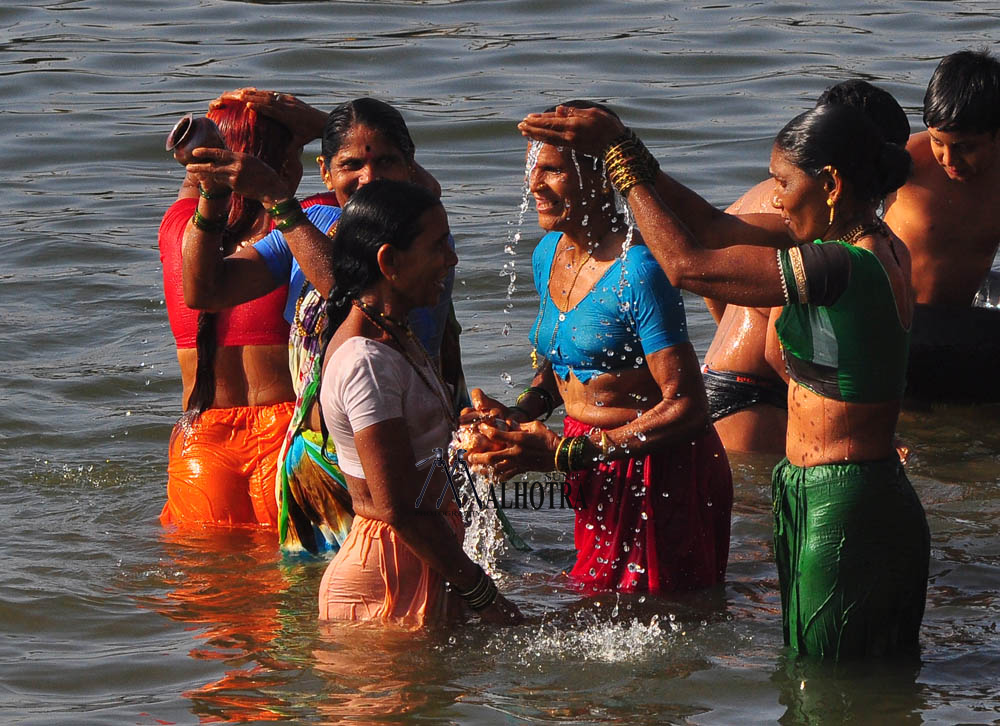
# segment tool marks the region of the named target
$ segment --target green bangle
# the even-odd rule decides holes
[[[294,210],[302,211],[299,201],[294,197],[290,198],[276,203],[268,209],[268,213],[273,217],[283,216]]]
[[[521,399],[534,394],[543,400],[544,412],[541,421],[546,421],[551,415],[554,409],[554,399],[551,393],[547,390],[541,387],[535,386],[529,386],[520,394],[516,400],[516,406],[520,406]]]
[[[277,229],[283,232],[287,231],[296,226],[307,218],[305,213],[300,209],[298,209],[275,224]]]
[[[206,200],[215,200],[227,198],[232,195],[232,190],[228,189],[215,193],[210,193],[199,183],[198,187],[199,195]]]
[[[224,220],[210,220],[206,218],[196,209],[193,216],[192,221],[195,227],[207,233],[220,234],[225,230],[226,224]]]
[[[567,463],[569,471],[579,471],[587,468],[585,449],[588,440],[586,436],[578,436],[573,438],[568,449]]]

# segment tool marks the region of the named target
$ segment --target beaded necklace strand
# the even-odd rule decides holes
[[[445,394],[447,388],[439,372],[420,342],[405,322],[398,320],[366,303],[358,299],[351,301],[367,319],[390,336],[399,347],[402,354],[431,392],[435,394],[443,408],[450,426],[453,430],[457,428],[457,418],[452,406]],[[406,343],[385,321],[389,322],[394,327],[404,332],[412,344],[420,351],[425,366],[430,368],[434,373],[438,386],[433,385],[431,381],[424,373],[421,367],[408,352]]]

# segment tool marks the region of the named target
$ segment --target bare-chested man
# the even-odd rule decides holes
[[[971,307],[989,302],[991,281],[996,295],[998,273],[990,271],[1000,240],[1000,63],[984,51],[963,51],[944,57],[933,74],[924,99],[923,120],[928,130],[911,136],[907,147],[915,165],[910,180],[888,199],[885,220],[908,247],[912,258],[912,280],[917,302],[912,329],[908,383],[908,397],[936,401],[1000,401],[1000,379],[995,375],[1000,354],[1000,310]]]
[[[985,52],[963,51],[944,57],[933,74],[924,99],[923,120],[928,130],[912,136],[907,146],[915,164],[910,180],[887,200],[886,222],[909,248],[912,260],[912,282],[918,303],[933,305],[970,306],[976,293],[990,269],[1000,238],[1000,63]]]

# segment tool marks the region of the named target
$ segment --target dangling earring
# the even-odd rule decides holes
[[[830,208],[829,222],[829,226],[832,227],[834,222],[835,214],[835,202],[832,197],[828,197],[827,204]]]

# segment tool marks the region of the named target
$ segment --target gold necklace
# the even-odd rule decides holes
[[[875,232],[883,232],[886,224],[881,220],[877,219],[869,222],[859,224],[847,232],[840,240],[846,243],[853,246],[863,237]]]
[[[437,368],[433,363],[423,346],[406,323],[402,322],[364,302],[355,298],[352,302],[367,319],[390,336],[399,347],[401,353],[431,392],[439,399],[452,431],[457,428],[457,419],[453,406],[446,396],[447,388]],[[407,351],[408,346],[400,338],[393,329],[386,325],[384,321],[388,321],[405,333],[413,345],[420,351],[425,366],[433,371],[439,386],[433,385],[423,372],[420,365],[414,360]]]
[[[536,370],[539,368],[538,341],[541,323],[544,317],[548,300],[551,295],[546,288],[546,293],[542,301],[542,308],[539,314],[538,321],[535,332],[535,336],[531,353],[531,360],[532,368]],[[589,249],[585,259],[576,272],[566,295],[566,303],[568,304],[578,279],[582,271],[593,255],[593,249]],[[559,323],[565,320],[567,313],[560,310],[559,312],[547,350],[551,351],[553,345],[556,339]]]

